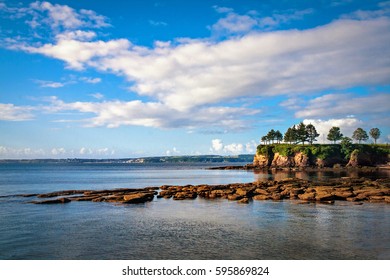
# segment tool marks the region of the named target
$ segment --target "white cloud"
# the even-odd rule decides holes
[[[306,15],[311,14],[315,11],[312,9],[306,9],[304,10],[289,10],[283,13],[274,13],[273,15],[266,17],[258,19],[258,25],[261,29],[265,30],[280,26],[282,24],[287,23],[294,20],[300,20]]]
[[[92,84],[96,84],[101,82],[101,78],[95,78],[85,77],[81,77],[80,80],[85,82],[88,83]]]
[[[67,6],[55,5],[45,2],[36,2],[29,9],[47,13],[52,25],[62,26],[63,32],[56,36],[55,42],[33,45],[13,39],[8,41],[9,47],[32,53],[37,53],[64,61],[68,67],[78,70],[91,68],[125,77],[132,85],[130,89],[148,101],[131,101],[83,102],[65,103],[57,100],[53,111],[70,110],[95,114],[92,118],[84,120],[87,125],[114,127],[122,125],[138,125],[163,128],[182,127],[191,128],[208,127],[211,131],[217,127],[238,130],[249,126],[243,119],[260,112],[246,107],[232,107],[231,103],[244,98],[254,98],[288,94],[292,98],[281,104],[296,111],[300,108],[297,96],[330,89],[334,90],[359,86],[387,84],[390,80],[390,50],[387,45],[390,40],[390,21],[388,17],[369,18],[361,20],[351,19],[341,19],[313,29],[258,32],[253,31],[254,26],[270,26],[302,18],[313,10],[293,10],[277,13],[267,22],[253,14],[239,15],[227,8],[215,6],[217,12],[227,14],[221,21],[227,28],[240,30],[248,34],[217,41],[211,39],[195,40],[186,38],[169,42],[156,42],[152,48],[133,44],[128,39],[96,40],[94,32],[75,30],[81,27],[92,26],[98,16],[94,12],[85,10],[75,11]],[[347,104],[348,97],[327,95],[311,101],[306,105],[306,109],[296,112],[297,118],[321,118],[330,113],[320,102],[323,102],[340,118],[350,114],[356,115],[359,110],[366,110],[363,105]],[[377,94],[374,101],[362,98],[354,99],[371,105],[368,112],[383,112],[386,102],[386,94]],[[66,12],[63,16],[56,15],[61,8]],[[65,27],[64,19],[69,18],[69,23]],[[103,26],[104,17],[101,22],[94,27]],[[342,105],[333,106],[336,100]],[[221,102],[230,102],[222,106]]]
[[[224,145],[224,150],[226,153],[235,154],[239,154],[243,152],[244,148],[243,144],[237,143],[231,143],[233,144],[229,144],[225,146]]]
[[[306,15],[311,14],[315,11],[313,9],[297,10],[289,10],[281,12],[275,12],[270,16],[264,17],[262,18],[257,16],[257,13],[252,11],[247,14],[243,15],[238,14],[233,11],[233,9],[222,7],[214,6],[214,9],[219,13],[226,13],[225,17],[218,20],[217,23],[213,24],[210,28],[214,33],[222,35],[241,34],[246,33],[255,29],[259,30],[270,30],[281,25],[289,22],[294,20],[298,20],[302,19]]]
[[[221,102],[235,98],[303,93],[332,89],[346,88],[361,85],[383,84],[389,82],[390,71],[387,65],[390,63],[390,50],[387,46],[390,39],[390,21],[387,17],[373,20],[339,20],[324,26],[306,30],[295,30],[249,34],[239,38],[233,38],[218,42],[203,40],[182,41],[176,45],[157,45],[153,48],[146,48],[134,45],[125,39],[102,41],[84,42],[76,40],[60,40],[54,44],[48,44],[38,47],[22,45],[18,48],[33,53],[38,53],[65,61],[69,67],[76,69],[90,67],[124,76],[135,85],[130,88],[138,94],[150,97],[178,110],[187,110],[193,107]]]
[[[97,116],[82,120],[88,127],[105,126],[112,128],[118,127],[124,125],[153,127],[158,128],[180,128],[199,129],[222,128],[230,131],[246,129],[248,126],[248,120],[245,121],[238,118],[245,116],[250,116],[259,112],[258,111],[244,108],[217,107],[195,108],[191,111],[187,112],[178,111],[164,104],[155,102],[144,102],[137,100],[127,102],[121,101],[81,102],[66,103],[53,96],[49,101],[51,105],[40,108],[47,112],[76,111],[83,113],[91,113]]]
[[[171,150],[167,150],[166,153],[167,157],[168,156],[180,155],[182,153],[175,147],[174,146]]]
[[[91,40],[96,37],[96,33],[92,31],[87,31],[78,30],[74,31],[69,31],[61,33],[57,35],[56,34],[56,39],[59,40],[75,40],[86,41]]]
[[[81,27],[96,28],[106,27],[109,26],[105,17],[97,14],[93,11],[84,9],[77,11],[66,5],[54,4],[44,1],[37,1],[30,4],[29,7],[17,8],[13,8],[18,10],[19,13],[23,12],[26,15],[32,16],[32,19],[28,21],[31,27],[35,28],[44,24],[50,26],[53,30],[57,31],[81,28]]]
[[[253,140],[248,143],[246,143],[245,147],[245,151],[248,153],[254,153],[256,151],[258,144],[259,143],[255,143],[257,142]]]
[[[85,155],[89,154],[89,155],[93,154],[93,153],[92,149],[88,148],[82,147],[79,152],[80,155]]]
[[[94,59],[101,57],[110,57],[113,55],[119,55],[130,47],[130,42],[124,39],[114,40],[106,42],[101,41],[89,42],[85,42],[72,39],[63,39],[61,38],[54,44],[49,43],[39,47],[20,45],[20,49],[32,53],[39,53],[51,57],[66,61],[70,68],[81,70],[84,68],[84,64],[87,63],[92,66],[95,64]]]
[[[221,19],[210,28],[215,32],[222,33],[226,32],[229,33],[245,33],[252,29],[252,28],[258,24],[256,20],[250,16],[248,15],[241,15],[234,13],[229,13],[226,17]]]
[[[295,113],[297,118],[323,117],[331,115],[334,116],[359,115],[371,113],[379,114],[382,113],[386,114],[389,112],[390,104],[390,95],[386,93],[387,94],[376,94],[368,96],[360,97],[353,96],[352,94],[327,94],[309,101],[307,106]]]
[[[317,139],[318,143],[328,143],[327,136],[330,129],[334,126],[339,127],[342,134],[347,137],[352,137],[353,131],[362,126],[363,122],[356,118],[342,118],[338,119],[330,119],[326,120],[320,119],[304,119],[303,122],[305,124],[312,124],[320,135]]]
[[[211,151],[219,152],[222,151],[223,147],[223,143],[221,139],[213,139],[212,142],[212,146]]]
[[[23,121],[30,120],[34,118],[34,115],[30,112],[36,109],[30,106],[16,106],[13,104],[4,104],[0,103],[0,121]]]
[[[54,148],[51,150],[51,154],[56,156],[60,155],[64,155],[66,152],[67,151],[63,148]]]
[[[217,6],[218,5],[214,5],[213,7],[217,13],[229,13],[235,11],[232,8]]]
[[[0,158],[5,159],[20,159],[43,158],[63,158],[79,156],[84,157],[109,157],[115,155],[115,150],[107,148],[95,148],[97,149],[83,147],[75,153],[73,149],[57,148],[53,148],[45,150],[43,149],[36,149],[28,147],[22,148],[17,148],[2,146],[0,146]]]
[[[252,141],[245,144],[246,145],[239,143],[232,143],[225,145],[224,145],[222,140],[220,139],[212,139],[211,144],[210,151],[214,153],[238,154],[242,154],[243,152],[252,153],[256,150],[257,145],[255,141],[253,139]]]
[[[59,82],[50,81],[38,80],[33,80],[41,86],[39,87],[48,88],[60,88],[65,86],[65,83]]]
[[[104,97],[104,95],[100,93],[93,93],[95,94],[91,94],[89,95],[97,99],[103,99]]]
[[[18,159],[31,158],[35,158],[45,156],[45,151],[42,149],[36,149],[25,147],[27,148],[14,148],[10,147],[0,146],[0,158],[7,159]]]

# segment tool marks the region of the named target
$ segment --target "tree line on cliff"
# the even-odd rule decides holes
[[[271,129],[267,134],[261,137],[261,142],[265,144],[275,144],[275,142],[279,144],[283,141],[289,144],[297,144],[302,143],[304,146],[305,142],[312,144],[319,135],[314,125],[310,124],[306,125],[302,122],[298,124],[288,128],[284,135],[278,130]],[[335,145],[338,140],[345,143],[352,143],[352,139],[356,140],[359,144],[368,140],[369,136],[365,130],[361,128],[357,128],[353,133],[352,138],[346,137],[342,134],[340,128],[333,126],[329,131],[327,135],[327,140],[332,141]],[[375,145],[378,138],[379,139],[381,132],[379,128],[373,128],[369,130],[369,135],[374,139]]]
[[[360,144],[370,139],[367,133],[363,128],[357,128],[353,133],[351,138],[343,136],[339,127],[332,127],[327,134],[327,139],[334,144],[313,144],[319,135],[315,127],[311,124],[306,125],[302,122],[289,128],[283,136],[280,132],[272,129],[264,136],[261,139],[264,144],[257,147],[257,155],[262,156],[262,162],[256,164],[260,166],[314,166],[331,166],[334,164],[348,164],[348,166],[373,165],[383,164],[389,161],[390,151],[389,145],[385,144],[376,144],[376,140],[380,137],[381,131],[377,128],[373,128],[369,131],[369,135],[374,139],[375,145]],[[259,161],[259,157],[255,156],[255,161]],[[357,143],[352,143],[354,139]]]

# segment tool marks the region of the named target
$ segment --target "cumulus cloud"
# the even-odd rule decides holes
[[[317,139],[319,143],[328,143],[327,136],[330,129],[334,126],[339,127],[342,134],[347,137],[352,137],[353,131],[362,126],[363,123],[364,122],[356,118],[352,117],[351,118],[329,119],[304,119],[303,124],[310,124],[314,125],[317,131],[321,135]]]
[[[212,142],[212,146],[211,149],[212,151],[219,152],[223,150],[223,143],[221,139],[214,139],[210,142]]]
[[[52,4],[46,1],[36,1],[25,7],[10,7],[3,3],[1,4],[0,9],[10,14],[10,18],[18,18],[29,17],[26,21],[33,29],[35,29],[44,25],[49,26],[53,31],[57,32],[85,27],[90,28],[100,28],[110,26],[106,17],[102,16],[91,10],[82,9],[78,11],[66,5],[56,4]]]
[[[173,44],[158,44],[153,49],[135,45],[126,39],[87,42],[71,39],[61,39],[54,43],[50,43],[39,46],[20,45],[19,48],[28,52],[41,54],[65,61],[70,68],[80,70],[89,67],[123,76],[134,85],[130,89],[140,95],[147,96],[179,110],[185,110],[192,107],[221,102],[235,98],[292,94],[367,85],[383,84],[389,82],[390,50],[387,46],[390,39],[390,21],[387,17],[368,20],[337,20],[327,25],[305,30],[295,30],[255,33],[236,38],[232,38],[219,42],[204,40],[191,40]]]
[[[67,151],[63,148],[54,148],[51,150],[51,154],[56,156],[60,155],[64,155],[66,152]]]
[[[359,115],[372,113],[379,114],[386,114],[389,112],[390,104],[390,98],[389,94],[377,94],[361,97],[350,94],[328,94],[316,98],[309,101],[306,107],[303,108],[295,114],[297,118],[323,117],[331,115],[336,116]]]
[[[90,68],[124,77],[131,83],[130,90],[147,100],[66,103],[58,100],[54,102],[56,110],[72,110],[96,115],[83,121],[90,126],[117,127],[121,125],[138,125],[163,128],[182,127],[190,128],[205,127],[212,129],[216,127],[234,130],[244,129],[249,125],[243,120],[260,112],[256,110],[232,105],[242,99],[286,95],[292,97],[282,105],[298,111],[295,116],[299,118],[323,118],[330,110],[340,118],[366,108],[361,104],[370,104],[371,113],[382,112],[388,103],[387,94],[375,94],[372,100],[368,97],[357,97],[349,104],[350,95],[325,95],[309,102],[303,107],[298,105],[299,96],[330,89],[334,90],[362,86],[387,84],[390,80],[390,50],[388,46],[390,39],[390,19],[385,16],[360,18],[354,17],[339,19],[325,25],[309,29],[276,31],[252,29],[269,27],[299,19],[313,12],[312,10],[293,10],[276,13],[270,18],[259,18],[253,13],[239,15],[229,8],[215,6],[216,11],[225,15],[213,28],[235,29],[241,35],[216,41],[212,38],[175,40],[171,42],[156,42],[153,47],[138,46],[126,39],[102,40],[96,39],[96,32],[78,30],[82,27],[103,27],[107,25],[106,20],[92,11],[82,10],[77,11],[67,6],[34,1],[25,11],[17,10],[28,14],[30,9],[39,14],[45,13],[47,24],[63,30],[57,33],[53,42],[37,44],[8,39],[8,47],[42,55],[64,61],[69,69],[80,70]],[[60,10],[64,10],[64,15],[58,15]]]
[[[42,149],[35,149],[27,147],[25,148],[15,148],[3,146],[0,146],[0,158],[7,159],[15,159],[34,158],[41,157],[46,155],[45,151]]]
[[[36,109],[30,106],[16,106],[13,104],[4,104],[0,103],[0,120],[7,121],[23,121],[30,120],[34,118],[34,115],[31,113]]]
[[[236,154],[234,155],[245,153],[243,152],[249,153],[253,153],[256,149],[257,145],[255,141],[253,139],[252,141],[245,144],[239,143],[232,143],[225,145],[224,145],[222,140],[220,139],[213,139],[211,142],[210,152],[217,153]]]

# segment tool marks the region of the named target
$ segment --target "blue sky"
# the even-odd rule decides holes
[[[285,132],[287,128],[302,121],[314,124],[320,134],[318,143],[326,143],[326,135],[331,126],[339,126],[343,134],[350,137],[356,128],[361,127],[367,130],[377,126],[382,132],[379,142],[390,143],[390,1],[323,0],[319,1],[233,1],[226,0],[200,1],[147,0],[125,1],[0,1],[0,158],[115,158],[166,155],[227,154],[254,153],[260,138],[272,128]]]

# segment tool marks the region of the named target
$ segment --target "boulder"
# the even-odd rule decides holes
[[[243,198],[242,196],[235,194],[231,194],[227,196],[228,200],[239,200]]]
[[[249,199],[247,198],[243,198],[239,200],[238,199],[238,203],[248,204],[249,203]]]
[[[297,197],[302,200],[309,200],[307,201],[315,200],[315,192],[306,192],[302,194],[297,195],[299,196]]]
[[[154,197],[154,192],[140,192],[138,193],[130,194],[123,196],[123,203],[131,203],[129,204],[136,203],[143,203],[148,201],[152,201]]]
[[[252,199],[257,200],[267,200],[272,198],[268,195],[256,195],[252,197]]]
[[[184,192],[178,192],[174,194],[173,199],[176,200],[194,199],[197,197],[197,193],[193,192],[188,192],[182,191]]]

